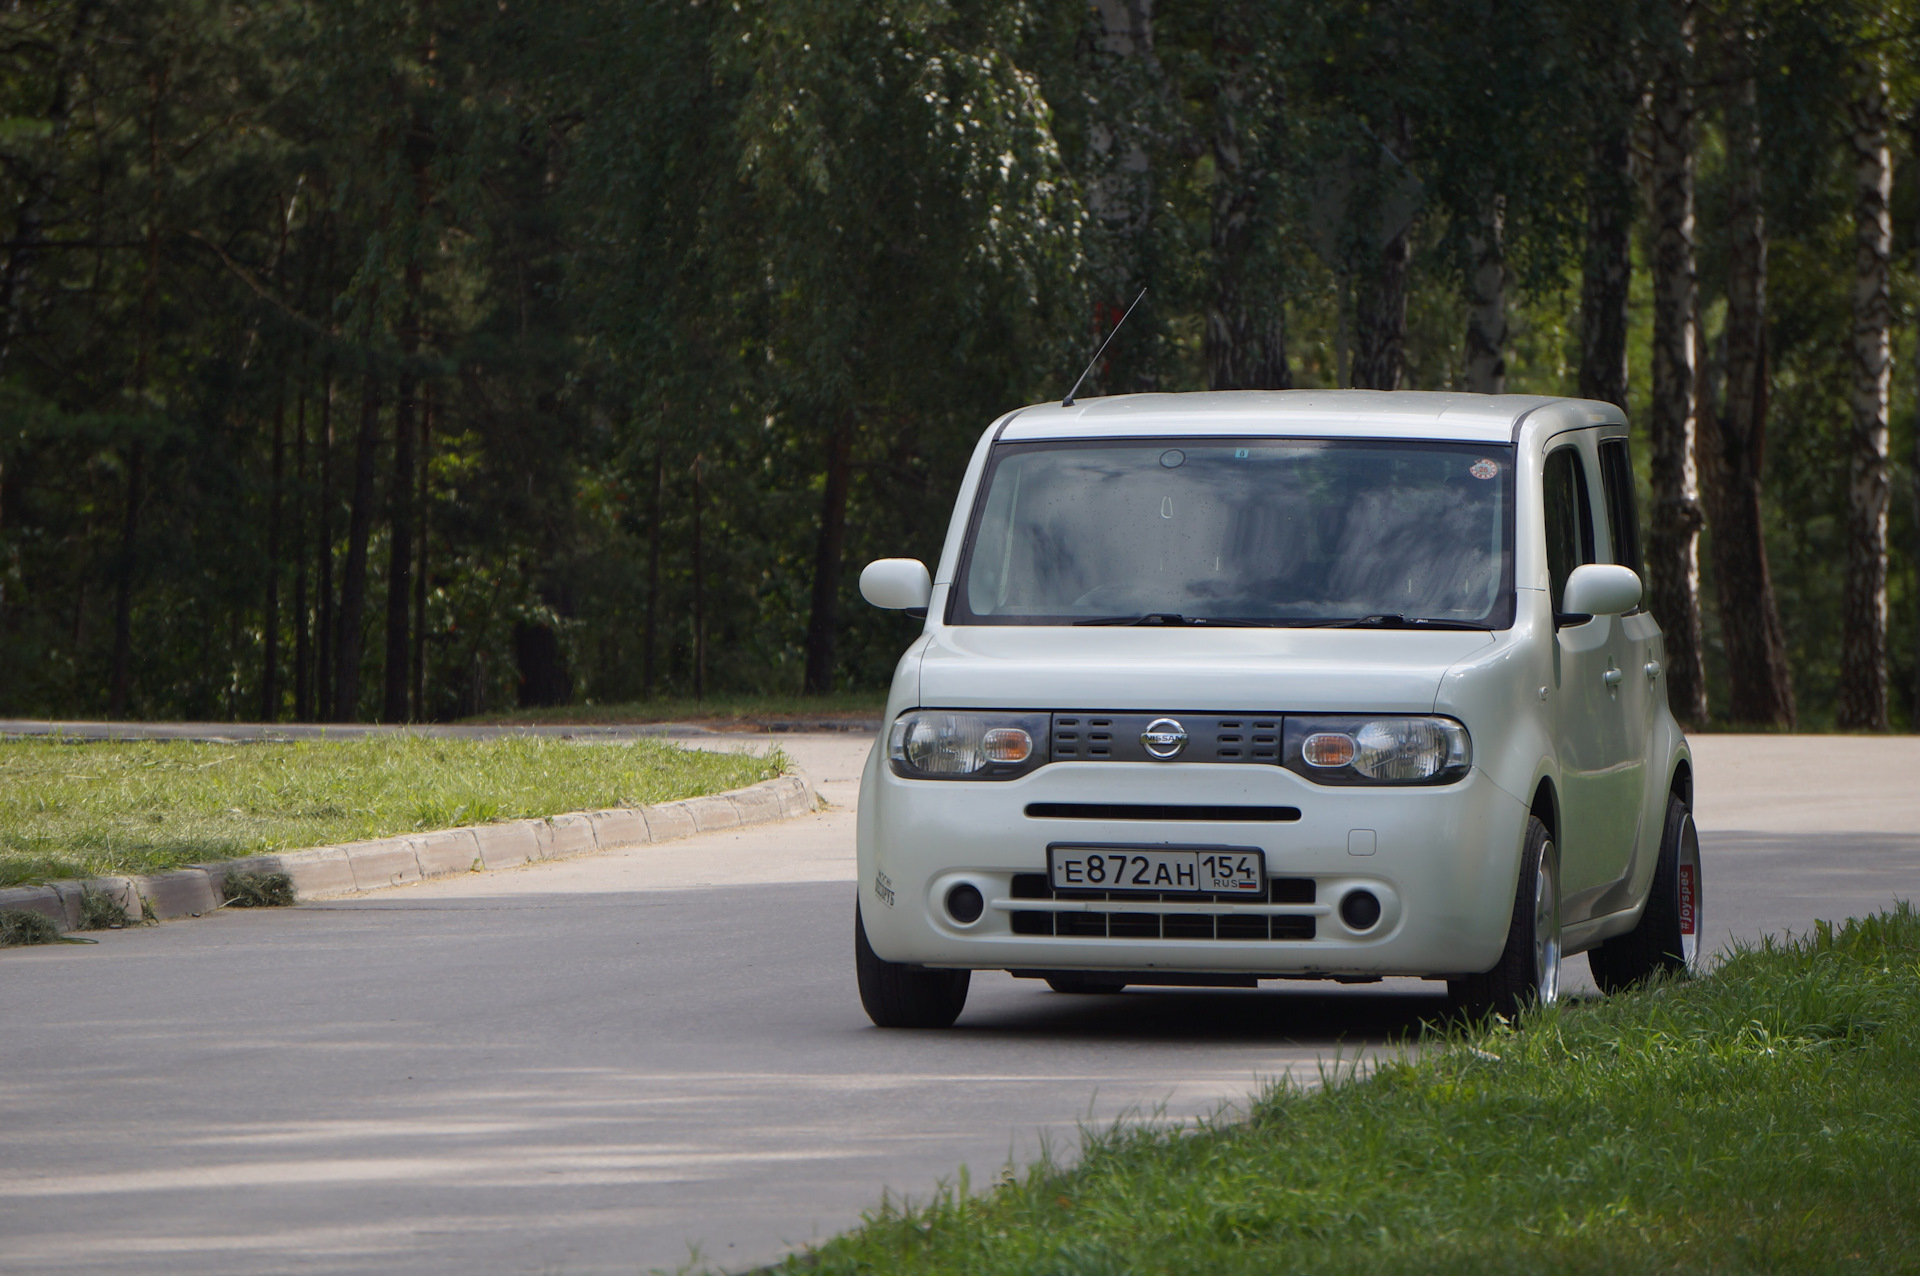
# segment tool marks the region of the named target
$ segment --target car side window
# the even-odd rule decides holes
[[[1547,457],[1543,475],[1543,501],[1552,608],[1557,613],[1561,612],[1566,581],[1576,566],[1595,561],[1593,522],[1583,467],[1576,447],[1567,446],[1554,451]]]
[[[1611,533],[1611,561],[1642,574],[1639,529],[1633,476],[1626,439],[1604,439],[1599,445],[1600,472]]]

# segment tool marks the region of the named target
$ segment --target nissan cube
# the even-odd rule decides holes
[[[948,1027],[962,1012],[972,970],[1005,970],[1071,994],[1116,992],[1129,985],[1252,986],[1269,979],[1436,979],[1467,1014],[1507,1013],[1556,998],[1563,958],[1583,952],[1606,990],[1697,961],[1702,882],[1688,746],[1666,702],[1661,631],[1643,605],[1628,424],[1615,406],[1571,399],[1401,392],[1293,391],[1124,396],[1020,409],[992,424],[971,455],[938,565],[881,559],[861,575],[864,597],[925,621],[899,665],[860,793],[855,959],[862,1004],[882,1027]]]

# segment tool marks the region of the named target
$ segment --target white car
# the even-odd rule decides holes
[[[936,571],[905,558],[873,562],[860,578],[868,601],[926,618],[923,632],[900,660],[860,794],[855,952],[861,1000],[880,1026],[947,1027],[962,1011],[972,969],[1006,970],[1066,993],[1115,992],[1128,985],[1251,986],[1268,979],[1444,978],[1456,1003],[1475,1015],[1555,999],[1563,957],[1584,951],[1604,989],[1696,962],[1702,885],[1688,746],[1666,703],[1661,633],[1642,603],[1627,422],[1615,406],[1582,400],[1412,392],[1297,391],[1125,396],[1022,408],[992,424],[972,454]]]

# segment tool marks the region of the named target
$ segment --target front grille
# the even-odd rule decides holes
[[[1053,714],[1050,751],[1054,761],[1156,761],[1141,744],[1140,735],[1155,721],[1168,717],[1178,722],[1188,735],[1188,744],[1172,762],[1187,762],[1279,764],[1281,716],[1275,714],[1253,715],[1070,712]]]
[[[1316,917],[1309,915],[1177,912],[1152,911],[1154,903],[1247,903],[1246,897],[1194,893],[1143,895],[1098,891],[1055,890],[1044,873],[1014,874],[1010,894],[1016,900],[1077,900],[1132,904],[1128,912],[1060,912],[1032,909],[1011,912],[1011,929],[1017,935],[1089,938],[1153,938],[1215,940],[1310,940],[1316,937]],[[1265,903],[1277,904],[1312,904],[1316,899],[1315,881],[1305,878],[1271,878]]]

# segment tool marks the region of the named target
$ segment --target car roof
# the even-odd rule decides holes
[[[1523,395],[1488,395],[1460,392],[1384,391],[1311,389],[1307,390],[1129,394],[1078,400],[1069,408],[1055,401],[1019,409],[1003,422],[999,438],[1008,442],[1125,437],[1290,436],[1300,437],[1426,439],[1492,443],[1516,442],[1521,421],[1545,407],[1567,427],[1626,421],[1615,405],[1585,400]]]

